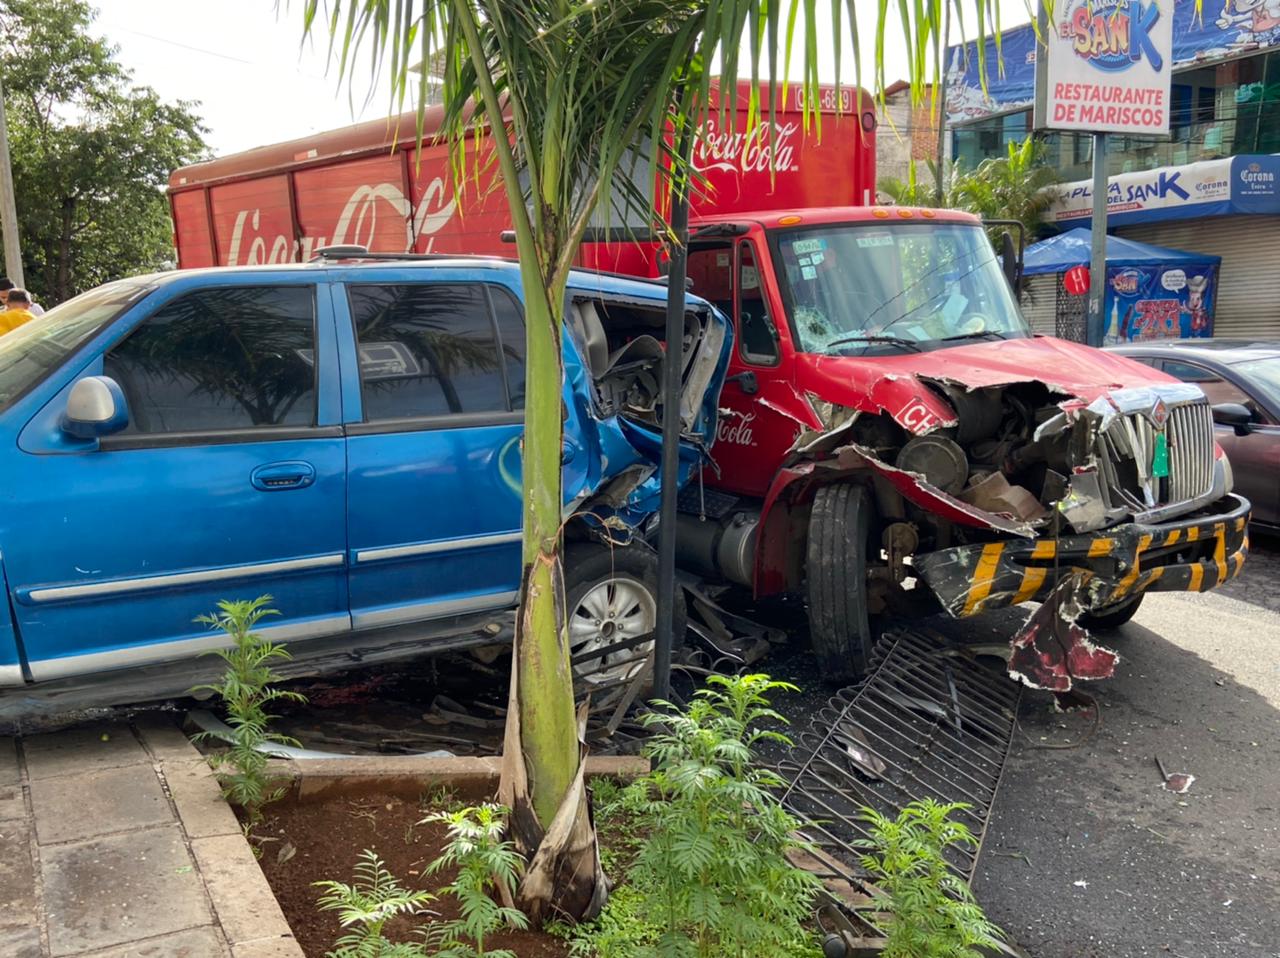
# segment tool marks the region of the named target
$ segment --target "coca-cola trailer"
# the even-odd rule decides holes
[[[732,122],[706,121],[694,157],[712,190],[693,204],[687,268],[693,291],[716,304],[733,322],[735,338],[710,467],[682,502],[677,549],[684,567],[751,588],[757,596],[799,592],[807,597],[811,634],[824,679],[845,680],[866,668],[880,613],[939,611],[962,617],[1033,600],[1043,605],[1014,640],[1009,669],[1033,685],[1062,691],[1076,679],[1109,676],[1116,657],[1090,644],[1075,620],[1113,627],[1131,618],[1147,590],[1210,590],[1236,575],[1246,555],[1248,502],[1231,494],[1231,466],[1214,440],[1212,413],[1201,391],[1121,356],[1030,334],[1011,289],[1012,250],[1000,261],[979,220],[961,212],[874,206],[874,116],[865,92],[823,90],[820,129],[805,129],[796,90],[780,104],[773,129],[746,135],[745,90]],[[306,261],[318,247],[355,244],[375,251],[510,254],[505,193],[454,190],[445,145],[414,146],[414,122],[405,116],[179,169],[170,181],[180,263],[183,267]],[[603,382],[629,337],[589,302],[573,302],[566,322]],[[584,246],[582,265],[654,277],[659,253],[651,243],[618,242]],[[427,116],[428,137],[439,122],[438,111]]]

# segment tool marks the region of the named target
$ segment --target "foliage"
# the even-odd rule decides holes
[[[390,942],[383,934],[385,923],[396,916],[417,914],[435,897],[425,891],[412,891],[402,887],[373,850],[364,850],[355,868],[355,881],[350,885],[330,880],[313,883],[324,891],[319,900],[320,910],[338,912],[341,927],[354,929],[339,939],[335,950],[327,953],[328,958],[425,958],[429,954],[420,943]]]
[[[86,0],[0,0],[0,73],[3,79],[26,283],[49,306],[109,280],[166,267],[172,263],[172,226],[164,190],[171,170],[206,155],[201,123],[191,102],[165,103],[151,88],[132,85],[130,72],[114,59],[115,51],[107,42],[92,35],[94,13]]]
[[[261,820],[261,806],[281,797],[282,789],[273,789],[266,773],[268,756],[258,747],[267,743],[297,744],[294,740],[269,730],[272,717],[265,709],[273,702],[284,700],[303,702],[306,698],[299,693],[271,687],[281,678],[273,671],[272,663],[291,658],[284,646],[263,639],[252,631],[262,617],[279,614],[277,610],[268,608],[272,596],[264,595],[254,600],[220,601],[217,613],[199,616],[195,621],[224,632],[232,640],[230,647],[213,651],[226,665],[221,681],[215,685],[198,686],[194,691],[209,691],[218,696],[226,709],[231,733],[201,732],[202,737],[220,739],[230,748],[213,759],[227,798],[245,810],[250,828]]]
[[[870,837],[857,843],[867,850],[860,862],[886,895],[890,915],[885,958],[979,958],[984,948],[996,948],[1002,933],[986,918],[968,886],[952,872],[944,857],[946,848],[957,845],[976,847],[978,842],[963,823],[952,820],[951,814],[969,807],[961,803],[941,804],[930,798],[908,804],[895,820],[866,807],[859,816],[869,825]]]
[[[506,810],[497,805],[485,804],[430,815],[419,824],[438,822],[447,826],[448,842],[442,854],[427,867],[428,875],[449,868],[457,868],[456,878],[441,891],[457,900],[462,917],[452,921],[434,923],[427,932],[429,946],[438,958],[515,958],[508,950],[485,950],[485,939],[505,928],[524,929],[528,923],[526,916],[515,908],[498,906],[490,895],[497,890],[504,900],[511,900],[524,864],[511,842],[502,840],[506,825]]]
[[[753,765],[755,746],[766,741],[790,744],[783,734],[760,727],[762,723],[785,721],[769,705],[768,692],[795,688],[762,675],[711,676],[684,713],[663,702],[666,711],[645,716],[646,724],[657,729],[644,752],[657,763],[655,770],[628,790],[628,803],[642,815],[649,835],[628,878],[644,898],[639,910],[657,930],[656,954],[667,956],[757,956],[765,958],[803,952],[810,940],[803,926],[819,883],[813,875],[790,864],[787,853],[805,847],[793,836],[800,823],[785,811],[770,790],[783,784],[776,773]],[[607,911],[608,921],[618,925],[618,913]]]

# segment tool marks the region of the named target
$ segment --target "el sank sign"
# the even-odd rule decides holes
[[[1040,19],[1045,54],[1037,58],[1035,126],[1039,129],[1140,134],[1167,134],[1169,130],[1169,105],[1172,59],[1173,0],[1061,0],[1053,5],[1052,21],[1042,3]]]

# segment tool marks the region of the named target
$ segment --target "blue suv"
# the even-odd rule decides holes
[[[9,601],[0,619],[0,697],[21,711],[22,687],[93,688],[93,705],[178,693],[214,662],[194,658],[221,640],[191,621],[223,599],[270,594],[281,615],[262,634],[289,642],[300,667],[310,671],[501,639],[509,624],[519,578],[522,407],[525,393],[524,331],[518,268],[507,261],[466,258],[410,260],[357,256],[302,265],[175,272],[118,281],[79,296],[0,340],[0,579]],[[585,272],[571,277],[564,342],[564,480],[571,643],[577,653],[650,630],[656,613],[652,554],[642,542],[657,508],[665,286]],[[729,356],[731,332],[723,313],[690,295],[684,338],[681,480],[698,468],[715,433],[716,404]],[[609,551],[601,542],[621,535],[633,545]]]

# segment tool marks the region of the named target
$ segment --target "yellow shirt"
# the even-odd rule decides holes
[[[31,312],[25,309],[6,309],[0,313],[0,335],[10,332],[35,318]]]

